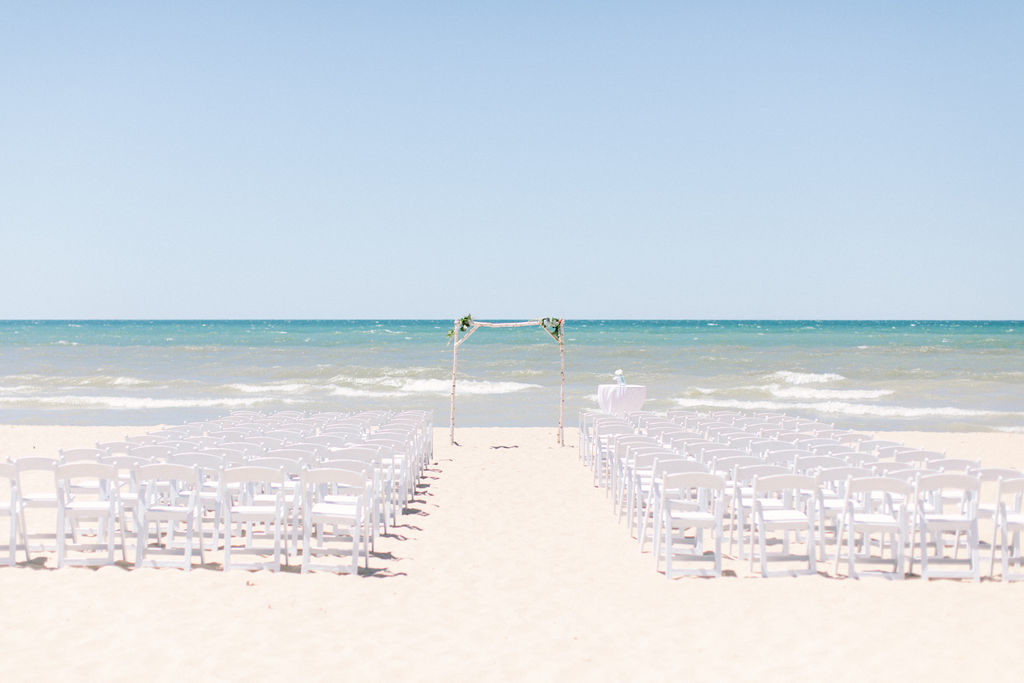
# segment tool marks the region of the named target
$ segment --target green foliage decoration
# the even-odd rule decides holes
[[[557,339],[561,337],[562,319],[550,317],[546,317],[540,320],[540,324],[551,334]]]
[[[458,329],[460,333],[466,333],[473,325],[473,320],[471,314],[467,314],[458,321]],[[447,338],[449,341],[454,337],[456,328],[454,327],[447,332]]]

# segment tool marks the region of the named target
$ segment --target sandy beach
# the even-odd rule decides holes
[[[186,675],[201,680],[349,677],[396,680],[611,680],[683,677],[699,680],[821,678],[844,680],[899,678],[1017,680],[1020,639],[1013,635],[1024,600],[1024,582],[837,580],[824,575],[775,579],[753,578],[744,563],[727,559],[723,579],[667,579],[614,516],[608,499],[577,459],[576,432],[568,430],[566,448],[557,447],[553,429],[458,429],[458,448],[447,445],[447,430],[437,430],[434,462],[409,510],[389,537],[380,539],[368,573],[359,577],[298,573],[294,565],[280,573],[219,570],[222,557],[208,556],[208,565],[188,573],[170,569],[129,570],[123,563],[102,569],[68,568],[57,571],[53,554],[43,554],[14,569],[0,568],[0,620],[11,677],[47,680],[177,680]],[[0,426],[0,458],[56,454],[57,448],[81,447],[153,429],[141,427],[59,427]],[[911,432],[883,435],[995,466],[1024,466],[1024,434]]]

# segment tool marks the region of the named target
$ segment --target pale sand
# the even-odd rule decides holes
[[[614,516],[604,491],[593,487],[590,472],[578,463],[575,431],[568,431],[569,448],[556,447],[551,429],[459,429],[460,448],[447,446],[447,430],[437,430],[435,462],[409,514],[401,519],[394,538],[380,539],[370,576],[197,570],[52,569],[54,557],[12,570],[0,567],[0,619],[6,678],[110,680],[222,680],[278,678],[424,680],[518,680],[729,679],[946,680],[1018,680],[1020,660],[1019,616],[1024,608],[1024,583],[937,581],[836,580],[825,577],[752,579],[744,564],[728,560],[725,567],[742,578],[666,580]],[[147,430],[143,428],[0,427],[0,457],[55,453],[57,447],[79,447]],[[1024,434],[898,434],[908,444],[947,451],[948,456],[981,457],[986,465],[1024,465]]]

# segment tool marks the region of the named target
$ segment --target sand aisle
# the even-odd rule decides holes
[[[727,563],[741,578],[667,581],[614,518],[609,501],[578,462],[576,448],[558,448],[549,429],[461,429],[458,448],[448,447],[446,431],[437,432],[435,464],[393,538],[381,539],[371,575],[358,578],[323,574],[222,572],[214,565],[185,574],[177,570],[69,569],[51,572],[54,560],[0,572],[0,621],[4,650],[18,677],[39,679],[146,680],[233,680],[309,676],[323,681],[349,677],[396,680],[613,680],[676,677],[698,680],[820,678],[851,680],[902,678],[1017,680],[1022,639],[1014,635],[1024,606],[1024,583],[847,581],[820,577],[749,579],[739,563]],[[96,428],[4,428],[3,457],[34,444],[40,453],[94,442]]]

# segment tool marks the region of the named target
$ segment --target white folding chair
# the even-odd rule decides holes
[[[752,499],[753,503],[752,530],[757,536],[762,577],[783,575],[816,574],[817,506],[820,494],[816,480],[812,477],[790,474],[780,474],[754,478],[752,485]],[[805,555],[793,555],[789,537],[790,532],[805,534],[807,570],[788,569],[770,573],[768,569],[769,560],[792,560]],[[768,554],[768,534],[779,530],[783,535],[781,553]],[[753,542],[749,565],[752,571],[755,558]]]
[[[661,519],[657,521],[664,534],[663,553],[666,577],[672,579],[676,574],[721,577],[721,552],[726,481],[720,476],[702,472],[685,472],[665,475],[661,489]],[[673,562],[708,561],[712,561],[712,568],[678,569]],[[714,550],[710,558],[704,553],[703,540],[705,530],[710,532],[714,543]],[[685,536],[688,529],[695,531],[692,539]]]
[[[284,515],[284,490],[286,476],[283,470],[263,467],[241,466],[226,468],[220,474],[220,492],[225,552],[224,570],[236,568],[281,570],[281,540]],[[232,560],[232,555],[242,553],[256,556],[272,555],[270,560],[255,559],[251,562],[242,564]],[[273,541],[270,547],[256,545],[255,540]],[[234,541],[240,537],[243,541],[242,547],[234,547]],[[262,533],[258,529],[259,525],[263,527]]]
[[[848,577],[855,578],[872,575],[903,580],[905,576],[904,566],[906,547],[910,532],[910,508],[913,491],[912,485],[904,480],[882,477],[849,477],[845,486],[844,507],[839,523],[833,573],[837,575],[842,552],[844,533],[847,539]],[[857,571],[857,564],[884,563],[890,561],[893,565],[893,572],[874,571],[865,573]],[[878,546],[880,555],[876,558],[871,551],[875,545],[872,540],[873,535],[879,535]],[[890,551],[891,560],[885,560],[884,551],[887,546]],[[857,552],[858,535],[861,551]]]
[[[74,462],[57,466],[54,473],[57,491],[57,567],[62,567],[66,564],[89,565],[113,564],[120,508],[118,471],[114,466],[95,462]],[[77,538],[76,525],[80,520],[94,520],[96,524],[96,543],[79,542]],[[69,547],[73,550],[86,551],[107,549],[106,557],[66,558]],[[122,559],[126,559],[123,525],[120,528]],[[73,543],[68,543],[67,532],[70,528]]]
[[[6,563],[12,567],[16,565],[16,552],[19,535],[24,541],[25,537],[24,528],[24,521],[22,513],[22,503],[18,487],[16,467],[11,463],[0,463],[0,482],[6,483],[7,495],[6,499],[0,499],[0,515],[6,515],[9,519],[8,554]],[[23,545],[25,553],[25,560],[29,560],[27,541]]]
[[[943,473],[918,476],[915,496],[917,508],[916,525],[920,538],[921,577],[925,579],[936,578],[969,578],[975,581],[980,580],[978,513],[977,509],[980,493],[980,480],[976,476],[964,474]],[[952,558],[947,555],[945,536],[948,532],[954,534]],[[966,543],[966,559],[961,560],[958,556],[961,537]],[[915,539],[911,537],[911,571],[915,558],[913,552]],[[943,569],[939,567],[953,567],[966,564],[964,568]],[[934,548],[935,554],[929,554],[929,548]]]
[[[36,456],[18,458],[13,461],[21,504],[22,525],[24,533],[23,537],[27,554],[36,551],[48,552],[56,551],[58,534],[54,535],[44,532],[29,533],[28,529],[34,526],[30,522],[30,517],[35,515],[34,511],[55,511],[58,504],[54,481],[54,473],[58,462],[53,458]]]
[[[349,555],[348,573],[358,574],[360,554],[364,556],[368,569],[368,554],[363,533],[366,522],[366,499],[369,491],[365,473],[335,468],[318,468],[303,471],[301,475],[303,490],[303,529],[302,574],[312,570],[342,571],[344,564],[314,563],[313,557],[344,556],[343,548],[330,547],[332,543],[341,541],[343,545],[349,545]]]
[[[989,575],[994,577],[993,572],[997,547],[1000,552],[1002,569],[1001,580],[1006,581],[1024,580],[1024,572],[1020,571],[1024,555],[1021,544],[1021,534],[1024,530],[1024,510],[1021,505],[1024,500],[1024,478],[1019,474],[1015,479],[997,479],[996,505]],[[1016,570],[1011,574],[1010,567],[1012,562]]]
[[[137,535],[135,567],[152,566],[179,566],[187,572],[191,570],[196,531],[198,528],[200,563],[205,564],[202,529],[202,513],[199,507],[199,493],[201,489],[201,481],[198,467],[186,465],[157,463],[138,466],[134,474],[139,493],[137,509]],[[176,539],[180,534],[184,537],[182,543],[182,557],[178,562],[173,559],[165,561],[158,560],[156,556],[161,549],[168,555],[175,553]],[[155,543],[151,546],[150,525],[155,525]],[[165,533],[161,533],[160,523],[166,523]]]

